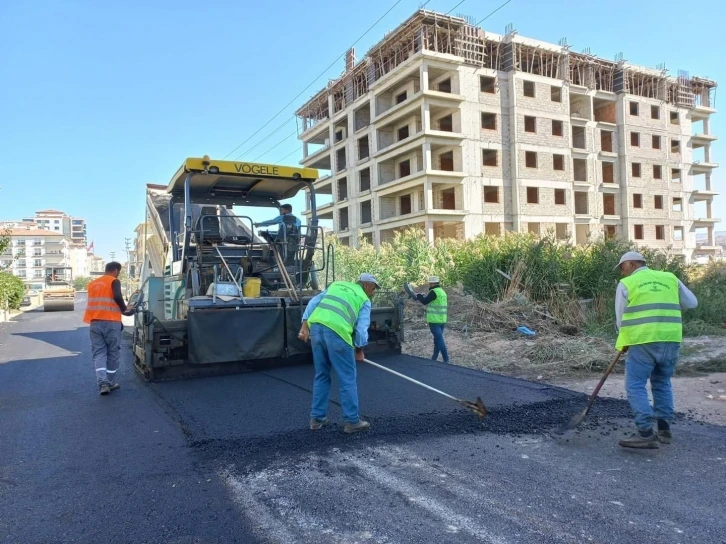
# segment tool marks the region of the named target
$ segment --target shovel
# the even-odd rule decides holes
[[[590,397],[585,409],[574,416],[565,424],[560,428],[560,432],[562,432],[573,429],[579,425],[586,417],[605,381],[620,359],[623,352],[619,351],[607,368],[601,377],[599,382]]]
[[[377,363],[374,362],[367,359],[363,359],[364,362],[402,378],[415,384],[453,400],[472,411],[481,419],[487,415],[487,410],[483,403],[482,399],[478,396],[475,402],[468,401],[459,399],[455,397],[416,380]]]

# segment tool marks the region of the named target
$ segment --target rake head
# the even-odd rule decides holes
[[[474,412],[482,420],[487,414],[487,410],[481,398],[478,396],[475,402],[460,400],[459,401],[460,404]]]

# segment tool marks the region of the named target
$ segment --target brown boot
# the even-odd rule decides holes
[[[649,435],[645,435],[641,432],[636,432],[629,438],[619,441],[619,445],[624,448],[647,449],[658,449],[659,447],[658,436],[651,430]]]
[[[369,422],[359,419],[358,423],[345,423],[344,428],[344,433],[350,434],[369,429],[371,425]]]

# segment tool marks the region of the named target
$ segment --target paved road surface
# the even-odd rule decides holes
[[[676,443],[652,452],[622,451],[615,443],[628,430],[627,407],[620,401],[599,402],[589,425],[580,432],[560,437],[550,432],[582,405],[583,397],[567,391],[405,357],[379,361],[468,399],[481,395],[491,412],[484,423],[452,403],[371,367],[360,366],[361,411],[374,423],[371,432],[357,436],[342,435],[339,406],[331,406],[331,427],[314,434],[306,430],[311,380],[311,368],[276,369],[261,373],[147,385],[132,371],[129,351],[124,349],[119,379],[123,387],[106,398],[97,395],[80,301],[76,313],[26,313],[15,323],[0,325],[0,542],[35,543],[257,543],[431,543],[515,543],[580,542],[629,543],[726,542],[726,429],[684,421],[676,425]]]

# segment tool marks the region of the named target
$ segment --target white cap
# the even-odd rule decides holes
[[[428,283],[439,283],[440,281],[438,276],[429,276],[428,281]]]
[[[381,287],[379,283],[376,278],[372,275],[367,273],[362,273],[359,278],[358,281],[363,282],[368,282],[373,283],[379,288]]]
[[[645,259],[641,253],[633,251],[629,251],[622,255],[618,264],[613,269],[618,269],[624,262],[631,261],[640,261],[645,262]]]

